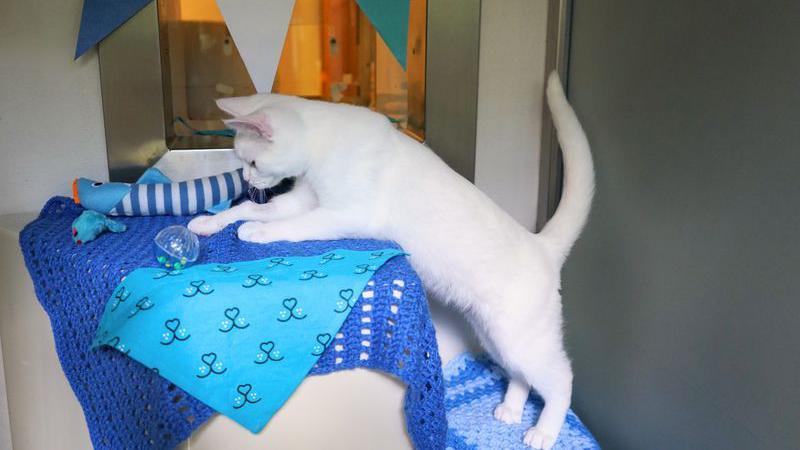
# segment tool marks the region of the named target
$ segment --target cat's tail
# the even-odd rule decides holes
[[[588,217],[595,188],[594,169],[589,143],[574,111],[568,102],[562,85],[557,74],[553,71],[548,78],[546,93],[547,100],[562,151],[564,163],[564,180],[561,201],[555,213],[538,235],[553,247],[563,262],[583,229]]]

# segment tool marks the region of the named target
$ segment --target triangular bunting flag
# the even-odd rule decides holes
[[[217,0],[217,4],[225,20],[227,26],[257,91],[261,93],[267,93],[271,91],[290,21],[295,0]]]
[[[76,59],[111,33],[150,2],[152,0],[84,0],[82,16],[75,54]]]
[[[359,6],[367,16],[382,38],[403,68],[406,69],[406,62],[407,42],[409,15],[409,0],[356,0]]]

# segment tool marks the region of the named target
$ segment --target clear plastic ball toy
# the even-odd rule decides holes
[[[192,264],[198,259],[199,253],[199,240],[197,236],[184,226],[178,225],[174,225],[163,229],[156,236],[154,240],[156,257],[160,264],[170,270],[180,270]]]

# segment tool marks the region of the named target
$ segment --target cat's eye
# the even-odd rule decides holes
[[[250,167],[255,168],[256,168],[256,162],[254,161],[250,161],[249,164]]]

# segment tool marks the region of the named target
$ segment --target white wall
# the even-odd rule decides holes
[[[484,0],[481,7],[480,55],[475,184],[526,227],[533,230],[536,218],[542,106],[543,97],[547,2],[543,0]]]
[[[57,194],[69,195],[73,178],[79,175],[106,180],[108,176],[97,58],[92,50],[77,61],[73,59],[83,0],[3,0],[0,9],[0,193],[0,214],[39,210],[47,198]]]
[[[5,378],[3,368],[2,349],[0,345],[0,448],[7,449],[11,449],[11,432],[6,389]]]

